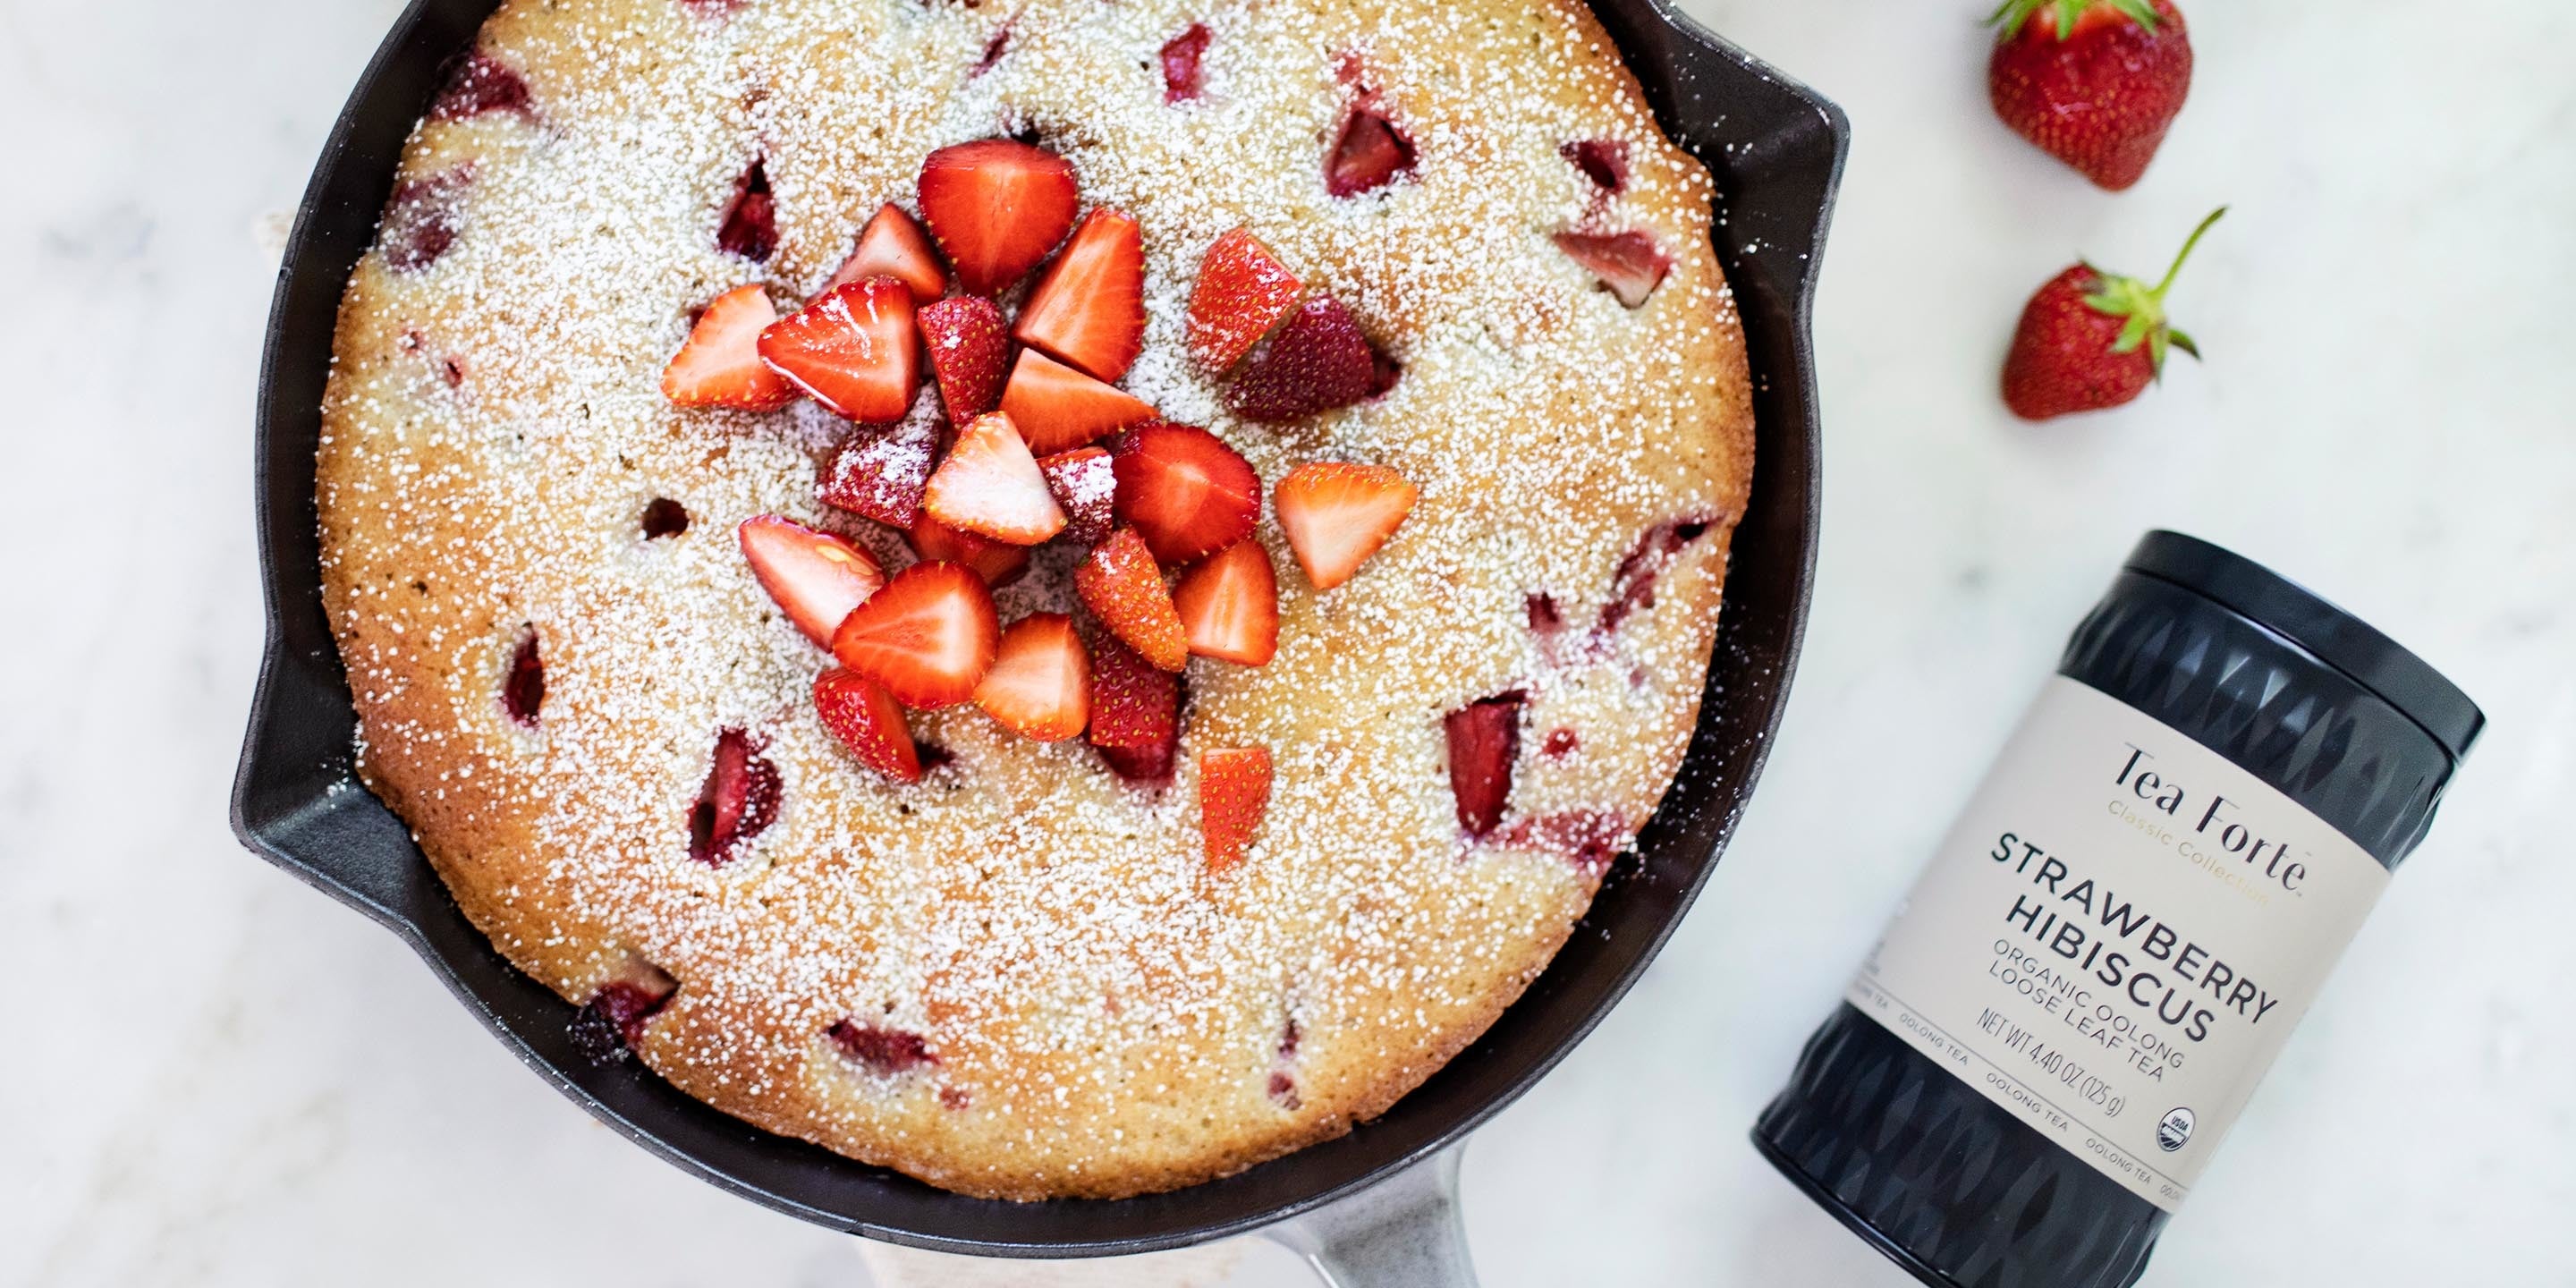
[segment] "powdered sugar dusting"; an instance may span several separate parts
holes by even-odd
[[[1116,1193],[1183,1185],[1336,1132],[1428,1074],[1539,970],[1589,900],[1603,850],[1648,816],[1681,758],[1710,645],[1726,529],[1741,506],[1750,446],[1735,315],[1706,243],[1708,179],[1662,140],[1576,10],[1503,4],[1207,8],[1165,0],[925,6],[914,0],[764,0],[734,8],[643,0],[513,0],[484,32],[483,51],[525,78],[531,109],[425,122],[404,166],[411,183],[440,182],[448,244],[414,263],[392,242],[360,265],[343,319],[320,468],[329,605],[364,720],[363,762],[502,951],[567,995],[585,999],[633,956],[680,982],[637,1044],[653,1069],[737,1114],[973,1193]],[[1390,464],[1423,489],[1413,517],[1347,587],[1314,594],[1266,517],[1259,533],[1283,570],[1280,653],[1263,669],[1192,663],[1178,782],[1159,793],[1120,786],[1084,744],[1023,741],[970,707],[913,716],[914,735],[954,757],[910,787],[858,768],[816,720],[808,692],[827,660],[758,589],[732,540],[742,519],[771,512],[848,534],[895,572],[912,558],[893,530],[819,505],[815,471],[850,428],[808,404],[777,415],[675,410],[656,389],[697,308],[730,287],[760,281],[784,309],[823,285],[884,201],[911,206],[913,174],[933,147],[1022,130],[1073,162],[1085,200],[1134,214],[1146,242],[1146,347],[1122,387],[1241,451],[1267,484],[1311,458]],[[1313,288],[1342,300],[1406,374],[1383,398],[1287,426],[1238,423],[1182,346],[1186,298],[1207,245],[1246,224]],[[1516,688],[1534,728],[1580,730],[1580,755],[1522,758],[1504,828],[1480,845],[1460,833],[1442,756],[1441,713]],[[689,819],[720,730],[744,729],[779,775],[778,815],[720,868],[689,861]],[[1198,751],[1254,744],[1277,761],[1270,811],[1241,869],[1205,873],[1195,805]],[[1544,593],[1572,624],[1599,620],[1623,557],[1658,523],[1715,517],[1598,649],[1544,656],[1526,605]],[[1361,85],[1417,149],[1411,173],[1354,199],[1327,193],[1321,158]],[[1624,310],[1549,241],[1574,228],[1650,235],[1676,265],[1643,308]],[[717,235],[755,158],[771,192],[777,241],[763,264],[720,250]],[[544,638],[544,718],[524,727],[496,699],[521,638]],[[1004,616],[1070,607],[1061,545],[998,597]],[[1195,22],[1208,31],[1196,97],[1167,102],[1161,48]],[[1573,139],[1616,142],[1628,172],[1614,197],[1560,154]],[[648,540],[636,517],[656,497],[685,507],[686,529]],[[1290,995],[1298,1039],[1279,1043]]]

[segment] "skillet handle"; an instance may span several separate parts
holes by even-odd
[[[1464,1144],[1460,1142],[1361,1193],[1264,1230],[1264,1236],[1304,1256],[1331,1288],[1476,1288],[1477,1282],[1465,1234],[1457,1190]]]

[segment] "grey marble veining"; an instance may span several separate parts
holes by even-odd
[[[2192,3],[2199,68],[2192,104],[2141,187],[2106,197],[1997,127],[1982,101],[1982,2],[1696,0],[1694,13],[1845,104],[1857,137],[1819,307],[1828,442],[1826,538],[1811,646],[1768,780],[1700,907],[1634,995],[1557,1074],[1478,1138],[1465,1171],[1470,1236],[1491,1286],[1790,1284],[1890,1288],[1904,1282],[1758,1162],[1743,1133],[2122,552],[2146,526],[2177,526],[2231,545],[2327,592],[2449,670],[2495,717],[2487,743],[2158,1254],[2150,1284],[2562,1282],[2576,1259],[2576,1059],[2563,990],[2576,973],[2567,813],[2576,788],[2576,88],[2576,11],[2540,0],[2499,0],[2465,23],[2445,5]],[[7,491],[0,520],[0,981],[0,1285],[859,1284],[868,1277],[850,1242],[724,1196],[619,1141],[526,1074],[389,937],[237,850],[223,804],[258,645],[247,428],[276,237],[334,112],[397,6],[389,0],[280,0],[250,7],[115,0],[0,6],[0,283]],[[1993,391],[2001,348],[2024,295],[2078,253],[2143,274],[2220,201],[2234,205],[2172,300],[2208,354],[2127,413],[2036,428],[2010,421]],[[1302,1283],[1293,1257],[1256,1247],[1231,1272],[1236,1288]]]

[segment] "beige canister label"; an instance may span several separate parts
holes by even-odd
[[[2054,677],[1897,914],[1847,994],[1852,1004],[2021,1120],[2165,1211],[2177,1208],[2389,880],[2389,872],[2345,836],[2282,794],[2185,735],[2078,681]]]

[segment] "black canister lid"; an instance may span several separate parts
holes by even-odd
[[[2160,530],[2148,533],[2131,554],[2125,568],[2195,592],[2275,632],[2351,678],[2428,732],[2457,761],[2464,757],[2481,732],[2486,719],[2476,703],[2430,665],[2356,617],[2268,568],[2216,545],[2180,533]]]

